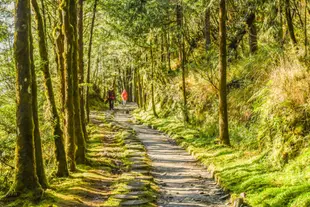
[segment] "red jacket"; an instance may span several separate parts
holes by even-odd
[[[127,101],[128,97],[128,94],[126,90],[125,89],[122,93],[122,95],[121,95],[123,100]]]

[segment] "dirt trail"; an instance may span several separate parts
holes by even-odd
[[[115,121],[123,125],[130,127],[136,131],[138,137],[146,147],[148,155],[152,161],[152,174],[160,187],[161,194],[157,205],[165,207],[199,207],[208,206],[220,207],[227,206],[228,201],[224,199],[229,197],[222,191],[210,177],[210,174],[202,167],[198,164],[192,156],[183,149],[175,144],[171,139],[159,131],[151,129],[146,126],[133,124],[132,119],[133,117],[128,113],[128,109],[120,108],[115,112]]]

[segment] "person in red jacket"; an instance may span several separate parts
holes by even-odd
[[[126,103],[128,99],[128,94],[126,90],[127,89],[124,89],[121,95],[122,97],[123,105],[126,105]]]

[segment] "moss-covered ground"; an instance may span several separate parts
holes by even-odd
[[[169,134],[174,139],[181,145],[194,155],[199,161],[205,165],[212,174],[218,183],[225,189],[231,192],[233,197],[237,197],[242,193],[246,193],[245,200],[249,205],[257,207],[282,207],[286,206],[295,207],[306,207],[310,206],[310,167],[308,167],[310,150],[305,150],[295,159],[282,166],[274,165],[271,157],[272,152],[268,150],[253,150],[241,149],[241,146],[226,147],[218,144],[214,137],[209,137],[201,130],[195,126],[184,125],[183,121],[173,118],[154,118],[152,112],[148,112],[137,110],[134,115],[138,121]]]
[[[50,182],[50,187],[44,193],[42,200],[38,201],[33,201],[26,194],[24,197],[14,198],[3,203],[0,203],[0,206],[15,207],[28,207],[32,206],[43,207],[65,207],[104,206],[120,206],[123,200],[115,198],[116,195],[121,194],[128,190],[124,189],[125,184],[139,176],[130,172],[130,167],[131,163],[127,157],[127,150],[123,140],[128,136],[132,136],[132,132],[127,132],[127,129],[123,129],[113,125],[106,121],[105,116],[103,112],[93,112],[91,116],[91,123],[88,128],[89,134],[89,138],[87,148],[87,164],[83,165],[78,165],[78,171],[70,173],[70,177],[64,178],[51,177]],[[152,198],[156,197],[156,188],[150,180],[152,188],[147,189],[143,197],[148,198]],[[143,206],[155,206],[149,203]]]

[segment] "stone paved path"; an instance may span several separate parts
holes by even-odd
[[[147,153],[152,162],[152,174],[154,177],[160,188],[161,194],[157,202],[159,206],[166,207],[217,207],[224,207],[228,201],[224,199],[228,197],[216,184],[210,177],[210,174],[202,167],[198,164],[192,156],[159,131],[151,129],[146,126],[132,124],[132,117],[127,111],[120,107],[115,114],[115,121],[123,125],[130,127],[136,131],[138,137],[146,147]]]

